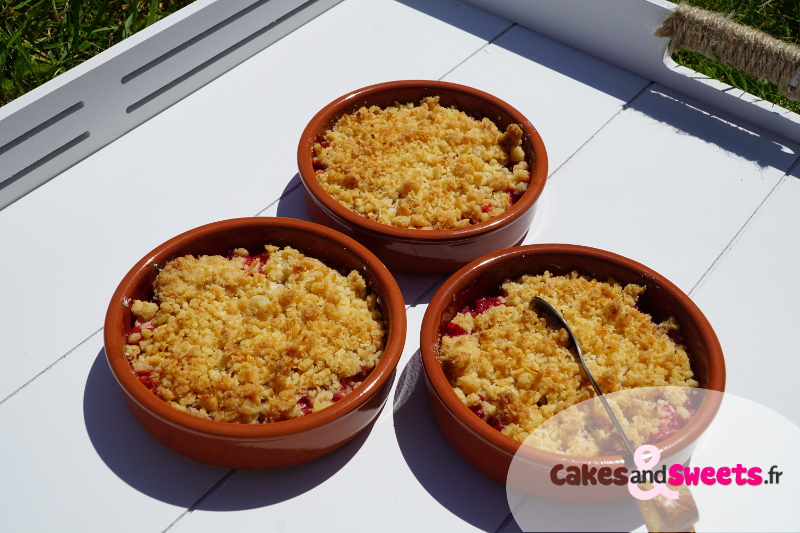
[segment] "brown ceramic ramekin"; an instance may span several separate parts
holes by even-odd
[[[403,349],[406,332],[406,316],[402,294],[390,272],[372,253],[351,239],[329,228],[308,222],[282,218],[254,217],[219,221],[190,230],[163,243],[138,262],[121,281],[110,302],[105,320],[104,341],[107,359],[131,412],[146,431],[167,447],[187,457],[208,464],[227,468],[254,469],[281,467],[308,461],[332,451],[350,440],[367,427],[378,414],[386,400],[394,379],[395,369]],[[186,255],[226,255],[235,248],[245,248],[252,252],[262,251],[265,244],[290,246],[335,268],[344,271],[357,270],[366,280],[370,291],[378,295],[387,329],[385,351],[379,363],[359,387],[331,406],[312,414],[291,420],[259,424],[236,424],[203,419],[177,410],[148,390],[134,373],[124,353],[125,340],[134,323],[130,308],[133,299],[148,300],[155,275],[171,259]]]
[[[538,132],[528,119],[512,106],[492,95],[467,86],[440,81],[407,80],[382,83],[359,89],[338,98],[319,111],[310,121],[302,133],[297,154],[299,171],[305,190],[307,206],[313,220],[334,228],[354,238],[372,251],[392,270],[420,273],[448,272],[453,271],[482,255],[520,243],[531,226],[537,201],[543,190],[547,176],[548,162],[545,146]],[[527,191],[507,211],[488,221],[463,228],[443,230],[423,230],[395,227],[370,220],[341,205],[325,191],[316,178],[313,163],[313,147],[318,137],[330,129],[343,114],[353,113],[363,106],[387,107],[395,103],[418,103],[426,96],[440,96],[439,104],[446,107],[454,105],[460,110],[490,118],[503,131],[510,123],[518,124],[523,131],[522,145],[531,176]]]
[[[509,468],[516,454],[524,460],[515,462],[515,468],[525,469],[515,477],[525,479],[524,487],[516,487],[539,497],[562,500],[581,500],[614,499],[627,495],[626,486],[606,491],[589,491],[555,486],[549,475],[556,464],[596,467],[608,466],[616,468],[624,465],[620,455],[589,458],[576,458],[549,452],[523,445],[490,426],[462,403],[446,378],[438,359],[442,325],[467,305],[473,304],[479,296],[494,294],[505,279],[516,279],[525,274],[538,275],[548,271],[554,275],[566,274],[574,270],[601,280],[612,277],[622,284],[635,283],[648,287],[636,305],[658,322],[670,316],[676,317],[680,325],[695,376],[701,387],[713,393],[705,395],[695,415],[682,429],[659,444],[662,460],[680,464],[688,459],[698,439],[716,414],[725,384],[725,365],[721,346],[710,323],[691,299],[669,280],[642,264],[613,253],[589,247],[561,244],[542,244],[511,248],[487,255],[460,269],[436,292],[426,311],[422,324],[420,338],[430,409],[444,436],[464,458],[484,473],[501,483],[508,482]]]

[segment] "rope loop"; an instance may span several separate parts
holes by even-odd
[[[755,29],[734,22],[720,14],[681,3],[669,14],[654,32],[655,37],[670,37],[669,53],[684,49],[699,53],[710,59],[728,64],[751,75],[774,83],[789,100],[800,101],[800,90],[798,86],[798,76],[800,76],[800,47],[782,41]]]

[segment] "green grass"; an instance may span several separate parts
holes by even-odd
[[[143,0],[20,0],[16,2],[3,0],[0,6],[0,106],[18,97],[194,1],[190,0]]]
[[[16,3],[3,0],[0,6],[0,106],[16,98],[192,2],[192,0],[23,0]],[[757,28],[773,36],[800,45],[800,0],[686,0],[689,4],[728,15],[737,22]],[[774,85],[690,51],[681,51],[673,55],[675,62],[800,114],[800,103],[787,100]]]
[[[718,12],[730,17],[734,21],[758,29],[769,35],[793,44],[800,45],[800,0],[686,0],[686,3],[706,10]],[[800,113],[800,103],[785,98],[775,84],[754,77],[730,66],[713,60],[696,53],[687,51],[680,51],[672,55],[674,61],[698,72],[754,95],[762,99],[788,109],[796,113]]]

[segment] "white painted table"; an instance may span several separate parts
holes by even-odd
[[[282,216],[307,219],[294,155],[302,127],[318,109],[345,91],[393,79],[444,79],[489,91],[517,107],[537,126],[549,151],[551,173],[526,243],[565,242],[604,248],[638,260],[670,278],[697,302],[717,331],[726,354],[729,392],[754,400],[800,425],[800,405],[792,391],[800,365],[799,330],[800,188],[797,171],[798,145],[775,133],[752,126],[675,91],[468,4],[455,1],[346,0],[0,211],[0,428],[0,531],[470,531],[515,532],[504,487],[484,477],[456,455],[439,433],[426,408],[417,332],[428,300],[441,282],[440,277],[397,275],[408,306],[408,337],[393,394],[373,428],[322,461],[278,471],[228,471],[197,464],[164,449],[142,430],[128,412],[105,361],[101,334],[105,309],[120,278],[142,255],[177,233],[211,221],[242,216]]]

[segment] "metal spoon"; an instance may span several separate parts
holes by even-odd
[[[676,488],[686,504],[678,506],[670,501],[659,498],[648,500],[637,500],[637,505],[644,519],[648,531],[695,531],[693,525],[699,521],[699,514],[690,490],[685,484]],[[624,441],[629,453],[623,457],[626,466],[631,470],[634,465],[634,456],[635,450],[585,363],[581,349],[571,329],[561,314],[547,301],[535,295],[529,304],[537,311],[550,318],[564,329],[567,333],[571,344],[574,348],[580,364],[620,435]]]
[[[603,393],[593,377],[586,364],[580,347],[571,329],[561,314],[547,301],[535,295],[531,301],[531,306],[554,321],[562,327],[567,333],[571,344],[574,348],[579,362],[585,374],[595,391],[609,416],[613,422],[619,434],[622,438],[629,453],[629,457],[624,457],[625,462],[628,467],[632,467],[635,449],[623,430],[619,421],[605,398]]]

